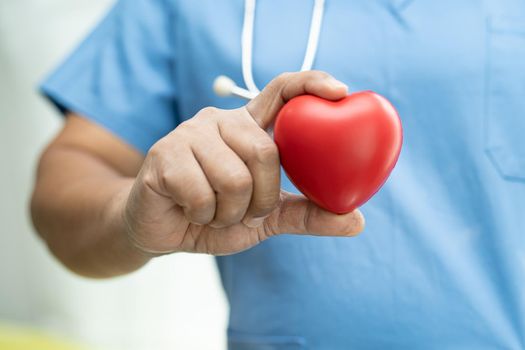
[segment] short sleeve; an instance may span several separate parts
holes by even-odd
[[[176,57],[173,38],[175,26],[172,5],[162,0],[120,0],[95,29],[67,59],[41,85],[41,91],[48,98],[64,113],[68,111],[75,112],[99,124],[143,153],[147,152],[151,145],[175,128],[179,121],[176,105],[176,88],[173,74]]]

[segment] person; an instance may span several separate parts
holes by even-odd
[[[429,1],[406,0],[364,1],[327,0],[313,71],[295,73],[303,56],[312,6],[300,0],[259,2],[254,26],[253,67],[255,83],[266,88],[248,104],[239,99],[214,96],[211,86],[215,77],[224,74],[241,81],[241,35],[243,5],[240,1],[121,0],[79,48],[43,83],[42,90],[67,116],[63,129],[42,154],[32,201],[32,216],[37,229],[57,257],[71,270],[86,276],[109,277],[134,271],[156,256],[183,251],[215,254],[230,307],[228,347],[235,349],[524,349],[525,341],[525,3],[516,1]],[[340,216],[322,210],[297,193],[285,174],[280,175],[278,151],[268,131],[279,109],[289,98],[306,93],[334,100],[347,95],[346,83],[352,91],[373,90],[387,97],[399,111],[404,127],[404,146],[397,166],[381,191],[361,208],[367,223],[365,233],[353,238],[365,225],[359,210]]]

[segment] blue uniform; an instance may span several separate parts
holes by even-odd
[[[273,238],[245,252],[216,259],[231,307],[229,330],[229,349],[525,349],[525,2],[520,0],[327,0],[314,69],[327,71],[356,90],[373,90],[387,97],[397,107],[404,126],[404,146],[397,166],[381,191],[361,208],[368,222],[364,233],[356,238],[326,238],[285,235]],[[205,106],[232,108],[242,105],[241,99],[216,97],[211,90],[214,77],[223,73],[242,83],[240,42],[244,1],[184,0],[121,0],[82,45],[44,83],[42,89],[62,110],[74,110],[104,127],[144,153],[156,141]],[[254,37],[254,80],[261,87],[282,71],[298,71],[304,56],[313,1],[296,0],[268,1],[257,3]],[[296,191],[284,176],[282,186],[289,191]]]

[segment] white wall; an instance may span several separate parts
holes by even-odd
[[[212,257],[198,255],[178,254],[158,259],[135,274],[112,280],[96,281],[79,278],[68,272],[52,258],[31,228],[27,209],[35,165],[39,151],[59,128],[62,121],[56,113],[34,90],[38,82],[82,37],[110,5],[109,0],[0,0],[0,320],[35,326],[90,344],[97,348],[136,350],[143,349],[224,349],[227,308]]]

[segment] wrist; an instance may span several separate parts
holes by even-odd
[[[133,179],[126,179],[126,180],[121,189],[114,195],[108,208],[109,213],[108,217],[112,222],[111,224],[118,239],[121,254],[123,258],[127,260],[130,265],[134,265],[137,269],[142,266],[152,259],[155,255],[149,253],[140,247],[133,238],[133,234],[132,229],[127,218],[127,203],[133,184]]]

